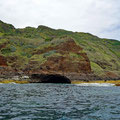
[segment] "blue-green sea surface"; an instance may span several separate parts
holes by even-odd
[[[56,84],[0,84],[0,120],[120,120],[120,87],[110,86],[101,86],[97,87],[93,86],[82,86],[76,85]]]

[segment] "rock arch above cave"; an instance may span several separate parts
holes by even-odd
[[[37,83],[63,83],[70,84],[71,83],[70,79],[69,79],[66,77],[61,75],[55,74],[49,74],[51,75],[45,74],[32,74],[31,76],[32,82]]]

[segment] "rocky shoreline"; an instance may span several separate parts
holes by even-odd
[[[92,84],[93,83],[98,84],[96,83],[101,84],[111,84],[115,86],[120,86],[120,80],[98,80],[88,81],[80,80],[82,81],[75,80],[70,83],[65,83],[68,84]],[[36,80],[26,79],[17,80],[13,79],[15,80],[9,78],[7,79],[1,79],[0,77],[0,84],[25,84],[38,83],[47,83],[45,82],[40,82]]]
[[[73,81],[84,82],[95,82],[100,80],[107,81],[113,80],[115,81],[120,80],[120,41],[108,39],[102,39],[98,37],[88,33],[75,32],[63,30],[58,30],[52,29],[48,27],[43,26],[39,26],[36,28],[29,27],[21,29],[16,29],[13,25],[5,23],[0,20],[0,82],[6,82],[15,81],[19,83],[72,83]]]
[[[37,74],[39,73],[35,74],[37,73],[31,74],[25,74],[15,73],[15,72],[11,74],[10,73],[8,74],[0,75],[0,83],[8,83],[12,82],[19,83],[68,83],[68,84],[72,83],[91,82],[97,82],[101,81],[104,82],[108,82],[113,81],[119,83],[120,78],[114,78],[114,79],[109,77],[103,78],[100,77],[93,74],[86,74],[70,73],[63,74],[59,73],[60,74],[53,73],[55,74],[51,73],[52,74],[48,73],[44,74],[46,73]]]

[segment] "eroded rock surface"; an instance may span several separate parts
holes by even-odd
[[[48,27],[42,26],[37,27],[39,28],[28,27],[21,29],[16,29],[13,25],[4,23],[5,22],[0,21],[0,77],[5,76],[5,77],[16,76],[22,76],[26,75],[39,74],[54,75],[58,74],[66,77],[71,80],[96,80],[100,79],[107,80],[116,80],[120,79],[120,41],[108,39],[102,39],[98,37],[88,33],[76,32],[69,31],[58,29],[59,30],[52,29]]]
[[[6,57],[0,56],[0,66],[7,66],[7,60],[4,58]]]

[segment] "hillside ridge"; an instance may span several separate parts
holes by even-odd
[[[120,41],[100,38],[89,33],[78,32],[74,32],[61,29],[53,29],[46,26],[41,25],[36,28],[33,27],[19,28],[16,29],[13,25],[4,23],[5,22],[0,21],[0,59],[1,57],[0,64],[0,73],[1,75],[11,73],[10,71],[15,71],[12,73],[19,74],[17,73],[26,74],[39,74],[43,73],[48,74],[57,74],[66,75],[67,77],[71,76],[75,76],[73,78],[69,77],[72,79],[98,79],[120,79]],[[8,72],[6,67],[8,66],[9,70]]]

